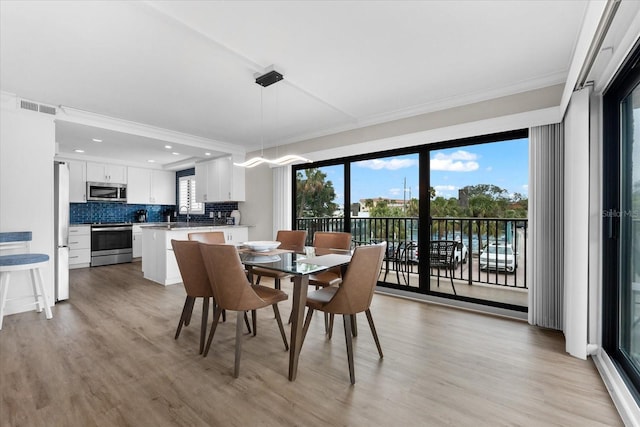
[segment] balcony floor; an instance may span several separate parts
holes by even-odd
[[[457,295],[471,298],[525,307],[528,307],[528,289],[519,288],[475,282],[470,286],[467,281],[454,279],[454,283]],[[440,277],[438,287],[438,277],[431,276],[431,289],[445,294],[454,295],[449,277]],[[416,273],[410,273],[408,289],[413,288],[417,288],[420,276]],[[398,284],[395,270],[390,270],[387,275],[386,282],[392,284]],[[400,285],[406,285],[401,274],[400,276]],[[380,276],[381,282],[385,274],[383,270]]]

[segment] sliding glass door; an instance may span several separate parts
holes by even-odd
[[[386,241],[388,248],[379,280],[381,286],[407,291],[453,298],[515,310],[527,311],[526,260],[528,153],[528,130],[509,132],[381,152],[294,166],[294,221],[296,229],[308,230],[308,245],[316,231],[343,231],[351,233],[353,246]],[[448,241],[456,241],[447,261],[437,260],[441,253],[432,251],[432,244],[451,245]]]
[[[604,313],[603,323],[605,348],[636,388],[640,390],[640,71],[636,64],[640,61],[640,48],[637,48],[605,95],[604,102],[604,124],[605,128],[604,167],[603,253]]]

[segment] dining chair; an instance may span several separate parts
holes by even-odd
[[[307,236],[307,230],[279,230],[276,237],[276,241],[280,242],[278,249],[290,250],[296,253],[303,253]],[[275,289],[281,289],[281,280],[292,276],[283,272],[278,272],[271,270],[258,267],[254,267],[252,270],[253,275],[257,277],[256,284],[259,284],[261,277],[271,277],[274,279]]]
[[[313,247],[317,249],[334,249],[349,250],[351,247],[351,241],[352,237],[350,233],[342,232],[315,232],[313,239]],[[337,267],[319,273],[310,275],[309,280],[309,285],[313,285],[317,287],[315,288],[337,285],[341,283],[341,269]]]
[[[185,290],[187,295],[177,329],[175,335],[175,339],[178,339],[183,326],[189,325],[195,301],[198,298],[203,298],[200,340],[200,349],[199,354],[203,353],[206,334],[209,305],[210,300],[213,296],[213,291],[209,281],[208,275],[204,265],[198,242],[194,241],[183,241],[171,239],[171,243],[182,278]]]
[[[321,254],[323,249],[331,249],[350,250],[352,237],[350,233],[342,232],[315,232],[313,238],[313,246],[316,250],[316,254]],[[316,289],[323,287],[339,285],[342,281],[342,270],[339,266],[319,273],[309,275],[309,285],[315,286]],[[326,313],[324,317],[325,323],[325,331],[330,334],[330,327],[329,318]]]
[[[208,232],[200,232],[188,233],[188,239],[194,241],[210,244],[225,244],[226,242],[224,232],[220,231],[212,231]]]
[[[224,232],[220,231],[210,231],[208,232],[200,232],[188,233],[188,239],[192,241],[209,244],[226,244]],[[251,332],[252,330],[248,318],[245,314],[244,318],[248,331]],[[223,322],[226,321],[226,312],[223,310],[222,315]],[[254,336],[256,332],[254,329]]]
[[[203,356],[206,357],[210,348],[215,332],[218,320],[223,310],[237,311],[234,375],[237,379],[239,372],[242,342],[242,316],[248,309],[252,311],[269,306],[273,307],[275,316],[286,350],[289,348],[277,303],[288,299],[288,295],[280,290],[259,285],[253,285],[248,281],[238,253],[235,247],[230,245],[212,245],[200,243],[200,249],[213,291],[216,302],[214,318]]]
[[[303,328],[303,343],[306,336],[314,311],[320,311],[334,315],[339,314],[343,315],[346,346],[351,384],[355,384],[351,318],[361,312],[365,312],[380,358],[383,358],[383,354],[370,309],[371,302],[386,249],[386,242],[374,245],[360,246],[355,248],[353,255],[345,273],[341,286],[330,286],[309,292],[306,303],[308,309]]]

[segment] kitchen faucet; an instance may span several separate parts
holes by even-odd
[[[190,217],[190,208],[191,207],[187,206],[182,205],[184,206],[179,206],[179,212],[182,212],[182,208],[186,208],[186,218],[187,226],[189,225]]]

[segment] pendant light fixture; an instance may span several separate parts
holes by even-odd
[[[264,147],[263,116],[264,112],[263,99],[263,89],[261,89],[261,115],[260,120],[261,126],[260,130],[261,134],[261,155],[258,157],[254,157],[241,163],[234,163],[234,165],[247,168],[251,168],[264,163],[281,166],[296,162],[312,162],[310,160],[298,155],[292,154],[286,155],[272,160],[264,157]],[[255,82],[264,88],[283,79],[283,75],[275,70],[269,72],[256,78]]]

